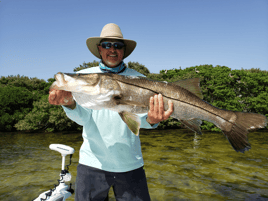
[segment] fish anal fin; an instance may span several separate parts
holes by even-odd
[[[199,119],[192,119],[188,120],[178,120],[185,125],[191,130],[192,130],[197,133],[197,134],[202,135],[201,129],[200,127],[202,123],[203,122]]]
[[[139,135],[139,133],[141,122],[139,116],[135,114],[129,112],[123,111],[124,112],[120,112],[119,114],[124,122],[125,122],[130,130],[137,136]]]

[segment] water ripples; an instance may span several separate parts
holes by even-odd
[[[204,201],[230,200],[241,201],[268,200],[268,149],[267,132],[257,132],[249,134],[249,138],[252,148],[244,154],[235,152],[232,148],[227,139],[221,133],[205,132],[200,136],[186,130],[142,130],[140,136],[148,185],[152,201],[170,201],[183,200]],[[18,200],[23,201],[27,201],[32,199],[41,193],[52,188],[59,178],[59,174],[61,166],[61,155],[48,149],[49,143],[66,144],[77,150],[73,156],[70,171],[72,175],[72,179],[71,183],[75,184],[76,172],[76,167],[78,163],[79,151],[82,141],[81,134],[72,134],[64,135],[56,133],[46,134],[12,134],[8,133],[0,135],[1,163],[1,167],[0,171],[1,175],[0,182],[2,186],[0,190],[0,200],[7,201]],[[111,189],[109,193],[111,201],[115,200]],[[74,200],[74,195],[67,200]]]

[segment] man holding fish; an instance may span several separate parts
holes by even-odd
[[[65,112],[70,119],[83,126],[83,142],[80,151],[79,163],[77,167],[76,190],[75,197],[75,201],[103,200],[108,200],[108,191],[112,185],[116,200],[125,201],[131,201],[138,200],[149,201],[150,199],[145,173],[143,168],[144,164],[139,137],[133,133],[137,134],[138,130],[134,128],[136,121],[132,121],[133,116],[129,113],[121,113],[101,108],[89,109],[76,103],[71,92],[69,91],[55,89],[56,87],[51,89],[49,96],[49,103],[55,105],[62,105]],[[136,42],[132,40],[124,39],[120,29],[116,24],[110,23],[103,27],[100,37],[92,37],[87,39],[87,45],[92,54],[101,59],[99,66],[82,70],[78,72],[82,74],[95,73],[107,73],[131,76],[145,76],[134,70],[127,68],[123,61],[128,56],[132,53],[136,46]],[[150,107],[148,113],[138,114],[139,127],[149,129],[157,127],[158,123],[169,118],[173,111],[173,104],[169,99],[168,104],[168,110],[164,110],[163,96],[159,94],[151,96],[148,103]]]
[[[145,174],[143,168],[144,164],[141,151],[140,140],[138,136],[140,128],[155,128],[159,122],[166,119],[170,116],[176,119],[196,133],[202,134],[201,129],[202,120],[208,121],[219,127],[235,151],[243,153],[251,148],[247,136],[250,130],[266,127],[267,119],[265,115],[220,109],[204,101],[200,88],[199,77],[170,83],[146,79],[143,75],[131,69],[126,68],[123,59],[130,55],[136,45],[135,41],[124,39],[119,27],[114,24],[108,24],[103,29],[100,37],[94,37],[87,39],[87,45],[90,51],[102,61],[99,66],[82,70],[75,74],[58,72],[55,76],[56,81],[51,86],[49,100],[50,104],[62,105],[68,117],[79,124],[83,126],[83,143],[80,150],[79,164],[77,168],[76,191],[76,200],[102,200],[106,199],[110,187],[113,186],[115,194],[117,200],[150,200]]]

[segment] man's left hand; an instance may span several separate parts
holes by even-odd
[[[164,105],[163,98],[161,94],[157,95],[154,95],[156,96],[150,98],[150,109],[148,113],[147,122],[151,124],[155,124],[160,122],[169,118],[169,117],[173,112],[173,105],[172,101],[169,100],[168,103],[169,107],[167,111],[164,111]]]

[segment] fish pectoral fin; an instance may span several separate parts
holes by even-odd
[[[200,127],[202,123],[203,122],[199,119],[192,119],[188,120],[178,120],[182,123],[187,127],[200,135],[202,135],[201,129]]]
[[[124,112],[120,112],[119,114],[124,122],[125,122],[130,130],[137,136],[139,135],[139,131],[141,123],[139,116],[135,114],[128,112],[122,111]]]

